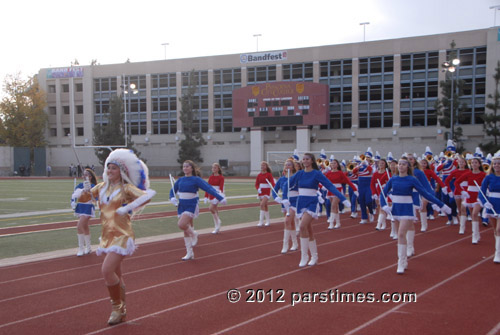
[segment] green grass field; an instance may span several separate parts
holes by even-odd
[[[76,229],[76,220],[70,208],[70,198],[73,191],[74,179],[20,179],[0,179],[0,228],[68,221],[75,221],[74,227],[60,230],[12,235],[14,236],[0,236],[0,259],[72,248],[77,246]],[[253,179],[226,179],[225,188],[226,197],[243,197],[228,200],[229,205],[239,204],[258,203]],[[179,232],[176,217],[135,221],[134,226],[136,238],[147,237]],[[142,213],[155,213],[175,210],[174,206],[167,202],[171,186],[169,179],[151,179],[151,188],[157,191],[156,195]],[[220,215],[223,227],[229,225],[259,220],[258,207],[234,210],[222,211]],[[210,213],[202,213],[195,221],[195,228],[200,229],[213,227],[213,221]],[[97,245],[100,232],[100,226],[91,226],[92,243]],[[279,206],[270,206],[271,219],[282,216]],[[200,209],[209,206],[200,201]],[[204,198],[204,193],[200,192],[200,199]],[[22,214],[18,218],[8,216]]]

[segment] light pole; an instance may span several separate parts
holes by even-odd
[[[125,80],[125,75],[122,76],[123,79],[121,87],[123,90],[124,115],[124,120],[125,128],[124,132],[125,138],[125,147],[129,146],[128,145],[128,135],[127,137],[128,131],[127,109],[127,97],[128,99],[128,111],[130,112],[131,107],[130,104],[130,93],[135,94],[139,93],[138,92],[138,88],[137,90],[135,83],[130,83],[130,78],[128,78],[128,83],[125,83],[126,79]]]
[[[166,52],[167,46],[170,44],[168,43],[163,43],[160,45],[164,46],[164,58],[166,61]]]
[[[496,5],[494,6],[490,6],[489,9],[494,9],[494,26],[496,26],[496,11],[499,10],[500,10],[500,5]]]
[[[252,36],[256,38],[256,50],[258,53],[258,38],[262,36],[261,34],[255,34]]]
[[[447,73],[450,72],[451,74],[451,92],[450,97],[451,95],[450,104],[450,122],[451,140],[455,141],[454,140],[454,121],[455,123],[454,116],[455,113],[454,108],[454,90],[455,92],[454,83],[454,74],[456,70],[460,63],[460,60],[457,58],[452,58],[452,60],[450,61],[445,61],[442,65],[443,67],[443,71]]]
[[[366,38],[365,39],[366,35],[366,25],[370,24],[370,22],[363,22],[359,24],[363,26],[363,42],[365,42]]]

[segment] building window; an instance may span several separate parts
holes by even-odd
[[[48,85],[48,93],[56,93],[56,85]]]
[[[67,136],[71,134],[70,129],[71,128],[63,128],[64,137],[65,136]]]
[[[283,68],[283,80],[313,80],[313,63],[298,63],[296,64],[284,64],[282,68]]]
[[[276,81],[276,68],[275,64],[270,66],[252,67],[247,68],[247,79],[248,83],[261,83],[273,81]]]
[[[57,128],[50,128],[50,136],[52,137],[56,137],[57,135]]]
[[[83,84],[81,83],[75,83],[75,91],[78,92],[82,92],[83,90]]]
[[[68,106],[63,106],[63,114],[68,115],[70,114],[70,107]]]
[[[77,136],[84,136],[84,128],[82,127],[77,127],[76,130]]]
[[[50,106],[49,109],[49,114],[52,115],[56,115],[56,113],[57,111],[55,106]]]
[[[76,114],[83,114],[83,105],[77,105],[76,108]]]
[[[64,93],[68,93],[69,91],[69,84],[62,84],[62,92]]]

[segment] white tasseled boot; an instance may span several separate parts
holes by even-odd
[[[85,246],[84,248],[85,243],[84,236],[86,235],[82,234],[77,234],[78,240],[78,247],[77,256],[83,256],[85,252]]]
[[[394,220],[391,220],[391,231],[390,236],[393,240],[397,240],[398,238],[397,232],[396,229],[396,225]]]
[[[309,250],[311,254],[311,258],[309,262],[308,263],[309,266],[313,266],[317,264],[318,260],[318,256],[317,245],[316,240],[312,240],[314,241],[309,241]]]
[[[459,221],[460,226],[459,230],[459,234],[465,234],[466,225],[467,217],[468,216],[461,215],[460,218],[460,223]]]
[[[265,213],[265,217],[266,221],[265,226],[269,226],[270,224],[270,215],[269,211],[265,211],[267,212],[263,212]]]
[[[187,260],[194,259],[194,254],[192,246],[192,238],[190,237],[184,237],[185,245],[187,253],[186,254],[183,258],[182,256],[182,260]]]
[[[479,226],[479,222],[475,221],[472,221],[472,244],[476,244],[479,242],[480,238]]]
[[[221,221],[218,215],[219,214],[214,214],[214,225],[215,229],[212,232],[212,234],[218,234],[220,230],[221,225]]]
[[[380,218],[380,216],[383,217],[379,220],[381,220],[381,225],[379,230],[381,230],[381,231],[386,229],[386,225],[387,213],[384,211],[382,209],[379,215]]]
[[[90,234],[88,235],[84,235],[85,247],[85,253],[86,255],[91,253],[91,236]]]
[[[289,240],[290,236],[290,231],[286,229],[284,229],[283,247],[282,248],[281,253],[284,254],[288,251]]]
[[[403,274],[408,265],[407,258],[407,245],[399,244],[398,245],[398,262],[397,273],[399,274]]]
[[[264,223],[263,224],[265,212],[262,210],[260,210],[259,218],[259,222],[257,226],[262,227]]]
[[[337,214],[335,219],[336,221],[336,225],[335,223],[334,229],[339,229],[341,227],[340,218],[340,214]]]
[[[408,230],[406,235],[407,241],[407,257],[411,257],[411,256],[415,255],[414,244],[415,231],[413,230]]]
[[[380,212],[377,219],[377,224],[375,229],[377,230],[381,230],[382,222],[382,212]]]
[[[329,226],[328,224],[328,229],[330,229],[330,230],[334,228],[334,222],[336,221],[336,217],[340,215],[337,213],[331,213],[329,218],[328,220]]]
[[[301,260],[299,264],[299,267],[303,267],[306,266],[309,260],[309,238],[302,238],[301,236],[300,240],[301,248]]]
[[[294,230],[289,230],[289,235],[292,241],[292,248],[291,246],[290,251],[294,251],[298,250],[298,245],[297,236]]]
[[[427,213],[425,212],[420,212],[421,226],[421,231],[423,232],[427,231],[428,226],[427,217]]]
[[[500,263],[500,236],[495,236],[495,253],[494,262],[496,263]]]

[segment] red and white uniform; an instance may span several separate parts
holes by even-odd
[[[377,195],[380,199],[381,188],[380,190],[380,186],[381,184],[383,188],[387,182],[389,178],[388,172],[384,171],[380,172],[377,170],[373,173],[370,185],[372,195]],[[379,183],[380,180],[380,184]]]
[[[456,192],[455,187],[455,181],[461,177],[461,176],[470,171],[469,169],[465,169],[461,170],[459,169],[455,169],[457,170],[453,170],[451,174],[446,178],[445,183],[446,187],[448,188],[448,192],[454,192],[454,198],[459,199],[463,198],[462,197],[461,192]],[[462,188],[467,188],[467,181],[463,181],[462,184]],[[453,188],[449,187],[453,184]]]
[[[271,188],[267,182],[268,180],[271,184],[273,188],[275,186],[275,182],[273,177],[271,173],[267,172],[265,173],[259,173],[256,178],[255,187],[258,191],[258,196],[261,197],[266,196],[264,197],[270,198]]]
[[[481,184],[486,175],[486,173],[482,171],[475,173],[467,169],[468,172],[463,174],[462,176],[455,181],[455,193],[460,194],[464,191],[468,192],[469,198],[465,199],[465,206],[469,207],[473,207],[476,203],[480,204],[478,199],[478,195],[480,190]],[[463,182],[467,182],[467,186],[463,187]]]
[[[342,171],[328,171],[325,175],[332,183],[339,192],[343,194],[343,191],[342,184],[347,184],[355,191],[357,191],[357,186],[351,182],[344,172]],[[329,191],[328,190],[327,197],[331,197],[335,196],[334,194]]]
[[[445,183],[439,178],[432,168],[428,168],[430,169],[423,169],[423,170],[430,184],[432,178],[433,179],[434,179],[437,184],[442,188],[446,187],[445,186]],[[456,171],[458,170],[453,170]],[[449,190],[449,185],[448,188]]]
[[[211,175],[208,180],[208,184],[209,184],[220,193],[223,193],[224,191],[224,178],[222,175],[214,176],[216,175]],[[214,199],[216,197],[206,192],[205,193],[205,198],[207,198],[210,200]]]

